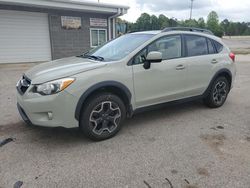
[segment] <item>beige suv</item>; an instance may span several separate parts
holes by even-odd
[[[236,74],[235,65],[235,57],[220,39],[214,36],[210,31],[194,28],[167,28],[162,31],[152,31],[132,33],[124,35],[90,51],[80,56],[61,59],[38,65],[26,72],[17,83],[17,105],[22,118],[29,124],[51,127],[60,126],[69,128],[74,127],[79,127],[87,137],[96,140],[101,140],[113,137],[120,129],[123,121],[126,117],[130,117],[135,113],[153,107],[171,103],[197,99],[203,99],[206,105],[213,108],[219,107],[223,105],[232,86]]]

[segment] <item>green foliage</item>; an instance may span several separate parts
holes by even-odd
[[[179,24],[180,26],[189,27],[198,27],[198,23],[195,19],[191,19],[191,20],[180,21]]]
[[[222,27],[225,33],[225,35],[231,36],[236,35],[250,35],[250,32],[249,23],[241,22],[243,23],[237,22],[230,22],[227,20],[223,20],[221,23],[221,27]]]
[[[198,27],[201,28],[205,28],[206,26],[206,24],[204,18],[202,18],[202,17],[198,19]]]
[[[151,30],[158,30],[160,27],[159,19],[154,15],[152,15],[150,19],[150,22]]]
[[[150,15],[146,13],[144,13],[137,19],[136,23],[136,27],[134,27],[138,30],[136,31],[151,30],[151,24]]]
[[[160,14],[158,18],[160,27],[160,29],[163,29],[170,26],[169,17],[168,19],[165,15],[161,14]]]
[[[207,28],[213,32],[216,36],[222,37],[223,35],[223,30],[219,23],[219,19],[218,15],[215,11],[211,11],[213,12],[210,12],[207,18]]]
[[[218,15],[215,11],[211,11],[213,12],[210,12],[207,18],[207,23],[202,17],[197,20],[193,19],[184,20],[178,21],[177,19],[173,18],[169,18],[162,14],[161,13],[158,17],[154,15],[150,15],[146,13],[141,14],[141,16],[137,19],[135,23],[127,23],[128,27],[128,32],[132,32],[150,30],[161,30],[167,27],[175,27],[177,26],[190,27],[205,28],[210,30],[217,36],[221,37],[224,35],[230,35],[228,36],[237,35],[250,35],[250,23],[241,22],[231,22],[227,19],[223,20],[220,24]]]

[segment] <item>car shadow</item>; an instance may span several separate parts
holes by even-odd
[[[204,106],[203,102],[198,100],[199,101],[193,101],[184,103],[176,104],[171,105],[163,106],[162,107],[157,109],[144,111],[134,115],[132,118],[127,120],[126,123],[126,124],[128,127],[133,126],[140,126],[146,122],[148,123],[155,122],[155,120],[158,120],[170,118],[173,116],[177,116],[181,117],[183,115],[187,113],[196,113],[196,112],[201,110],[202,109],[210,109],[205,106]]]
[[[34,143],[44,145],[42,144],[49,145],[55,147],[60,147],[66,144],[78,144],[76,143],[83,144],[91,144],[95,143],[84,136],[82,132],[77,128],[65,128],[61,127],[51,128],[37,126],[27,125],[23,122],[19,122],[20,129],[24,132],[25,142]],[[135,115],[131,118],[127,119],[125,123],[121,133],[117,135],[114,139],[118,140],[123,138],[122,134],[128,131],[132,131],[134,126],[143,127],[145,126],[145,121],[148,124],[153,123],[157,120],[161,121],[162,119],[166,120],[172,116],[181,116],[187,113],[195,113],[202,109],[207,108],[199,101],[195,101],[176,105],[172,105],[153,110],[139,113]]]

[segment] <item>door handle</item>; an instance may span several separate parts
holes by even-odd
[[[215,59],[214,59],[210,62],[213,64],[215,64],[219,62]]]
[[[176,70],[181,70],[185,69],[185,66],[183,65],[178,65],[177,67],[176,65]]]

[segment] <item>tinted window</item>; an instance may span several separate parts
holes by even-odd
[[[213,54],[216,53],[216,52],[213,45],[211,40],[209,39],[207,39],[208,49],[209,54]]]
[[[223,45],[216,41],[214,41],[214,44],[218,53],[222,51],[223,49]]]
[[[146,60],[147,53],[147,49],[146,48],[144,49],[137,54],[134,59],[133,64],[141,64],[145,62]]]
[[[177,35],[178,36],[169,36],[163,37],[157,40],[148,46],[148,52],[155,51],[161,52],[163,60],[171,59],[176,58],[182,57],[181,56],[181,36]]]
[[[185,36],[187,48],[187,56],[193,56],[204,55],[208,54],[208,47],[207,45],[206,38],[199,36],[191,35],[187,35]]]
[[[152,51],[157,51],[162,53],[162,56],[163,60],[178,58],[182,56],[182,51],[181,53],[182,48],[181,41],[181,36],[177,35],[178,36],[169,36],[163,37],[155,41],[149,45],[141,51],[134,57],[133,64],[140,64],[145,62],[147,54]]]

